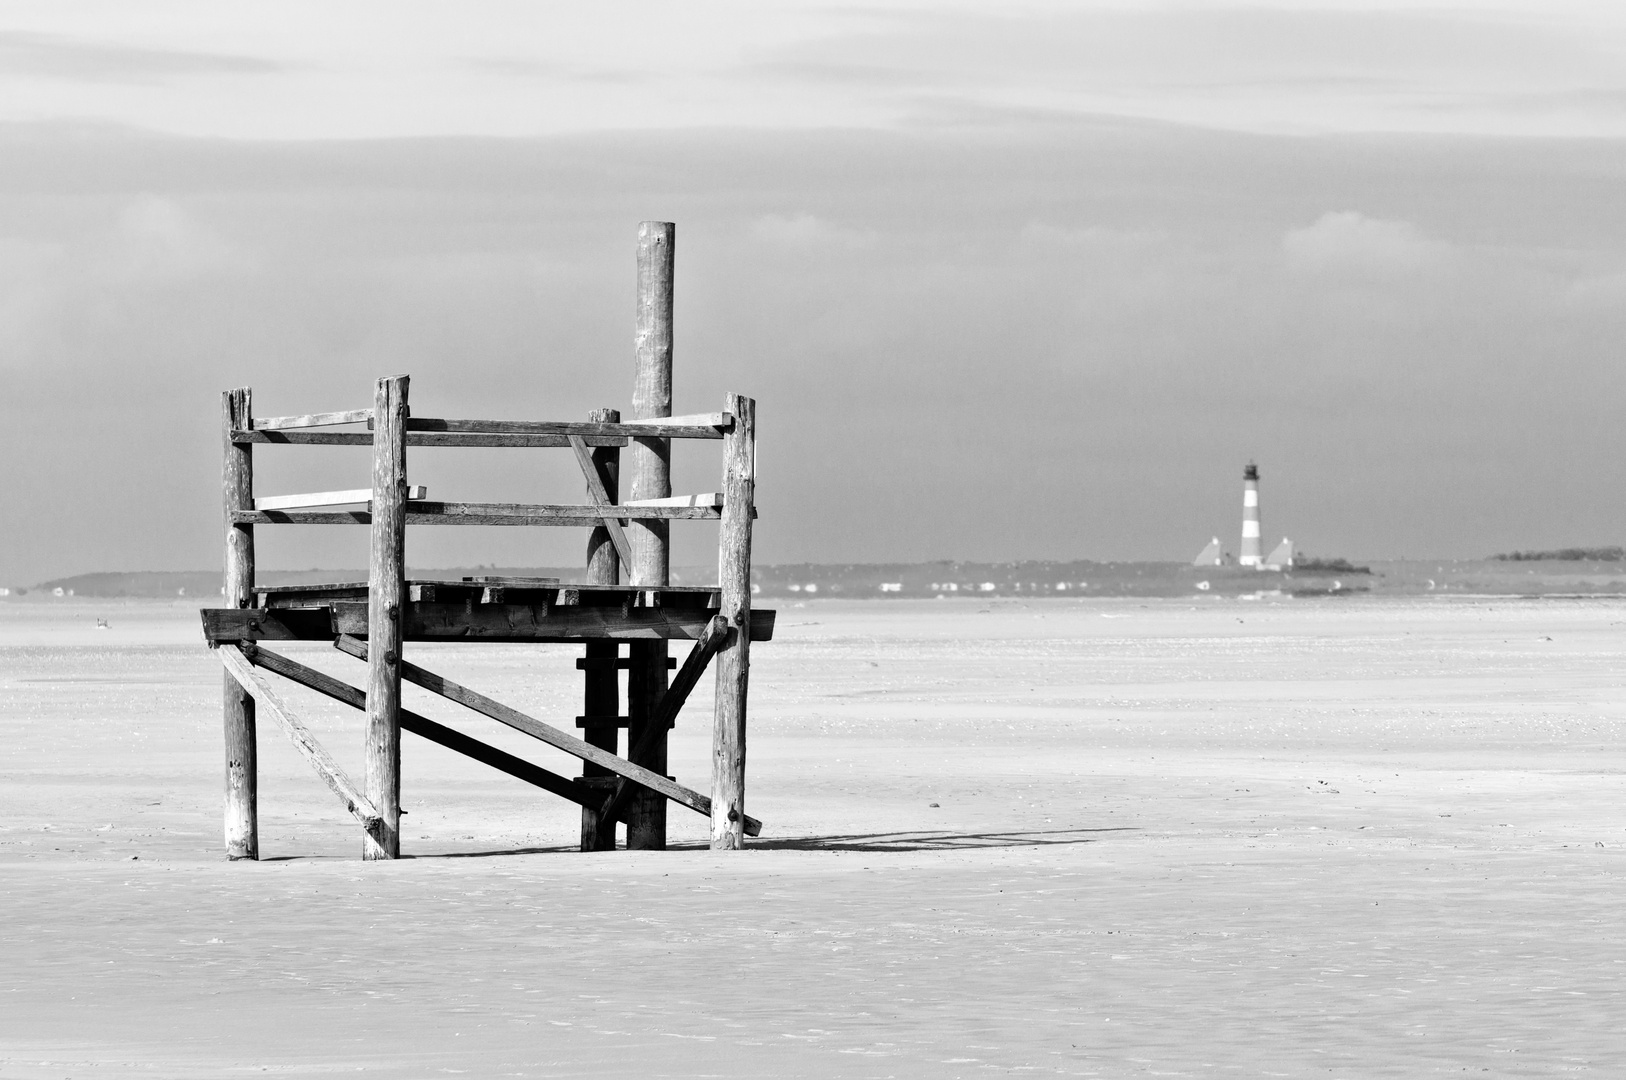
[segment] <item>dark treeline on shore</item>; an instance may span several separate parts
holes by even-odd
[[[762,599],[945,599],[1143,597],[1419,595],[1439,593],[1505,595],[1626,594],[1626,568],[1616,547],[1516,553],[1475,560],[1380,560],[1358,564],[1342,558],[1307,559],[1288,571],[1262,571],[1238,567],[1198,567],[1176,562],[1022,561],[764,565],[753,569],[753,589]],[[5,597],[194,600],[201,606],[215,606],[222,591],[219,571],[84,573],[2,593]],[[408,575],[419,580],[457,580],[464,577],[556,577],[567,583],[581,578],[580,567],[477,567],[413,568]],[[366,580],[360,568],[260,571],[257,582],[268,586]],[[702,585],[715,582],[715,567],[674,567],[673,584]]]

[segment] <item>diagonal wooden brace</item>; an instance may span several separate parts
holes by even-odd
[[[217,651],[225,668],[254,699],[262,707],[276,719],[294,745],[368,832],[375,835],[382,821],[372,803],[368,800],[286,704],[253,670],[249,661],[239,646],[222,644]]]
[[[711,800],[667,778],[511,708],[473,690],[403,660],[399,663],[402,679],[445,697],[576,757],[593,763],[705,816],[711,814]],[[334,642],[336,648],[358,659],[367,659],[368,643],[343,634]],[[760,835],[761,821],[746,816],[743,826],[750,836]]]
[[[629,749],[629,759],[646,755],[672,723],[715,653],[725,645],[732,630],[724,617],[714,616],[707,624],[646,723],[638,743]],[[622,814],[636,789],[636,785],[621,777],[600,813],[605,820],[615,820]]]
[[[401,728],[579,805],[598,807],[604,798],[602,790],[552,772],[406,709],[400,711]],[[365,693],[360,689],[277,653],[246,644],[242,650],[250,663],[283,676],[294,682],[358,709],[365,709]]]
[[[592,457],[592,453],[581,436],[572,434],[568,436],[576,457],[585,477],[590,495],[601,516],[625,572],[630,576],[632,572],[632,557],[631,548],[619,518],[610,515],[610,511],[615,507],[609,497],[607,487]]]

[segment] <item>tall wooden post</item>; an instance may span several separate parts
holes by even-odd
[[[223,509],[225,517],[224,584],[224,606],[241,609],[252,604],[255,567],[253,526],[231,522],[232,510],[253,510],[252,444],[235,444],[230,433],[234,430],[251,429],[251,389],[239,388],[223,393]],[[223,717],[225,754],[224,836],[229,859],[258,859],[257,808],[257,750],[255,701],[229,673],[223,675]]]
[[[585,645],[584,696],[584,715],[591,717],[619,717],[619,644],[614,641],[591,641]],[[586,581],[590,584],[617,584],[620,580],[618,555],[607,528],[600,524],[589,533],[586,558]],[[616,820],[602,820],[596,807],[582,806],[581,847],[583,851],[615,850]],[[619,502],[620,449],[616,447],[599,447],[592,450],[592,459],[610,502]],[[617,754],[619,729],[613,721],[609,725],[586,726],[582,737],[590,744]],[[613,774],[601,766],[584,761],[582,779],[603,788],[606,798],[613,789]],[[590,412],[589,421],[600,423],[618,423],[621,418],[619,410],[601,409]]]
[[[755,402],[752,398],[730,393],[726,408],[735,420],[724,441],[723,505],[719,541],[719,586],[721,594],[721,614],[731,626],[730,638],[716,657],[716,686],[713,737],[713,772],[711,846],[713,850],[736,850],[743,847],[746,738],[746,711],[749,665],[751,535],[755,472]]]
[[[643,419],[672,416],[675,223],[645,221],[640,225],[637,258],[637,306],[632,419]],[[629,746],[638,746],[646,725],[668,686],[668,643],[664,640],[631,642],[628,685]],[[670,585],[669,522],[649,520],[629,523],[628,535],[632,551],[631,584],[651,587]],[[670,438],[637,438],[629,448],[630,499],[666,498],[672,494],[670,476]],[[666,799],[641,789],[628,804],[627,848],[661,850],[666,847]],[[664,776],[668,767],[668,739],[662,729],[632,761]]]
[[[379,379],[375,393],[373,442],[374,454],[371,512],[371,553],[369,569],[369,625],[366,758],[366,795],[378,812],[381,820],[377,836],[363,834],[363,859],[371,860],[399,858],[401,661],[403,614],[405,595],[406,434],[409,376],[402,375]]]

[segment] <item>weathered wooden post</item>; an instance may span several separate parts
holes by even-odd
[[[399,858],[401,657],[405,592],[406,442],[409,376],[381,378],[376,385],[373,424],[374,459],[371,510],[371,550],[369,577],[367,726],[366,745],[366,795],[379,815],[378,835],[364,834],[363,858],[369,860]]]
[[[619,673],[619,644],[614,641],[590,641],[585,644],[584,681],[584,741],[612,753],[618,753],[618,721],[620,710]],[[591,530],[586,547],[586,583],[614,585],[620,581],[619,558],[607,526],[599,525]],[[615,850],[616,818],[602,819],[597,807],[582,806],[581,847],[583,851]],[[620,449],[616,447],[597,447],[590,456],[609,502],[619,502]],[[613,788],[614,773],[592,762],[583,762],[582,779],[603,789],[607,798]],[[588,420],[598,423],[619,423],[620,412],[612,408],[591,411]],[[608,721],[595,726],[592,718]]]
[[[755,402],[752,398],[730,393],[725,410],[733,415],[733,425],[725,435],[723,493],[719,542],[719,586],[721,594],[721,614],[732,628],[727,642],[716,657],[716,683],[713,740],[713,785],[711,811],[711,847],[715,850],[736,850],[743,847],[747,688],[749,668],[751,585],[751,543],[755,470]]]
[[[233,523],[232,511],[253,509],[252,445],[233,443],[232,431],[252,428],[250,388],[239,388],[223,393],[223,508],[225,520],[224,583],[224,605],[229,608],[245,608],[252,604],[255,566],[253,525]],[[255,701],[229,673],[223,675],[223,715],[225,754],[224,836],[229,859],[258,859],[257,810],[257,750]]]
[[[646,221],[640,224],[637,258],[637,305],[632,419],[670,417],[672,412],[675,223]],[[663,729],[651,739],[640,738],[668,685],[668,644],[664,639],[631,642],[628,685],[629,747],[641,747],[633,762],[665,776],[668,766],[668,737]],[[670,585],[669,522],[656,520],[630,522],[629,537],[633,558],[630,584],[653,587]],[[635,438],[629,448],[630,500],[670,497],[670,438]],[[666,799],[643,789],[630,800],[627,831],[627,848],[661,850],[666,847]]]

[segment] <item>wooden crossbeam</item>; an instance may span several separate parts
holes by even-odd
[[[251,427],[255,430],[284,430],[331,426],[363,422],[371,422],[373,414],[371,409],[353,410],[278,417],[254,418],[251,422]]]
[[[598,807],[604,800],[603,790],[576,782],[406,709],[401,709],[401,728],[577,804]],[[364,710],[366,703],[363,690],[274,652],[249,645],[241,650],[251,663],[355,708]]]
[[[631,547],[623,529],[621,520],[609,513],[614,505],[608,494],[608,490],[590,451],[580,435],[571,434],[569,438],[576,457],[586,480],[590,497],[602,515],[603,524],[608,532],[623,568],[630,578],[632,571],[632,556]]]
[[[596,526],[604,520],[597,505],[579,504],[529,504],[416,500],[407,505],[406,523],[417,525],[575,526]],[[367,510],[233,510],[230,516],[232,524],[370,524],[372,514]],[[718,520],[721,515],[719,508],[703,505],[662,505],[626,506],[612,504],[618,529],[621,520]]]
[[[624,613],[620,607],[556,606],[533,604],[472,605],[472,609],[461,603],[410,603],[403,614],[405,638],[409,641],[476,640],[522,642],[573,642],[586,640],[697,639],[710,616],[706,610],[675,607],[633,608]],[[339,599],[311,608],[238,609],[208,608],[199,610],[204,637],[211,646],[255,640],[331,640],[338,634],[369,637],[369,605],[362,600]],[[751,640],[771,640],[775,614],[771,609],[752,612]]]
[[[703,815],[710,817],[712,800],[659,774],[629,762],[563,731],[502,704],[488,697],[402,659],[399,664],[402,679],[463,705],[576,757],[595,764]],[[359,659],[367,659],[367,643],[344,634],[335,641],[335,647]],[[754,836],[759,834],[762,823],[748,816],[745,820],[746,833]]]
[[[723,505],[724,497],[720,491],[702,494],[646,499],[629,500],[619,504],[623,506],[644,507],[670,506],[677,507],[704,507],[720,509]]]
[[[373,495],[372,489],[364,488],[279,496],[267,496],[254,498],[254,508],[259,511],[341,505],[370,502]],[[406,496],[408,500],[423,500],[428,493],[425,485],[410,485]]]
[[[678,713],[714,655],[726,642],[731,631],[726,620],[715,615],[708,623],[648,720],[637,743],[629,748],[628,759],[647,754],[664,732],[674,725]],[[635,786],[622,778],[605,803],[601,817],[614,820],[621,815],[635,792]],[[746,830],[749,835],[757,836],[759,831],[752,831],[751,818],[746,818]]]
[[[251,664],[241,649],[234,645],[222,645],[218,651],[224,667],[253,698],[262,707],[274,717],[297,749],[369,833],[376,833],[382,822],[377,810],[280,697],[254,672]]]
[[[665,417],[633,422],[480,420],[413,417],[407,420],[408,432],[427,432],[538,435],[571,435],[607,437],[722,439],[725,429],[732,426],[732,418],[722,414],[704,414],[690,417]]]
[[[732,428],[734,421],[733,416],[726,412],[704,414],[690,414],[678,416],[655,417],[640,419],[626,419],[621,421],[621,426],[628,427],[654,428],[683,427],[709,427],[725,432]],[[658,437],[659,432],[647,432],[639,432],[639,437]]]
[[[561,448],[570,445],[567,436],[562,434],[530,434],[479,432],[409,431],[404,436],[409,447],[524,447]],[[235,444],[328,445],[371,445],[374,437],[370,431],[342,431],[233,429],[230,440]],[[586,440],[589,446],[627,446],[631,440],[627,435],[586,435]]]

